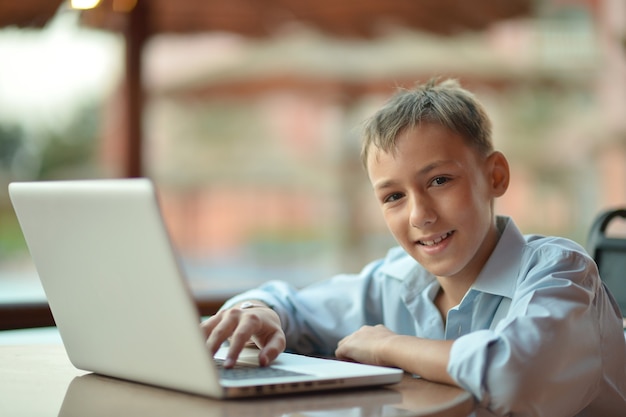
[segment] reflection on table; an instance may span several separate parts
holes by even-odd
[[[62,346],[35,346],[0,346],[0,368],[3,374],[0,380],[0,415],[21,416],[123,416],[213,416],[228,417],[313,416],[317,417],[354,416],[404,417],[409,416],[468,416],[476,406],[470,394],[460,389],[419,379],[406,375],[399,384],[378,388],[353,389],[338,391],[231,400],[217,400],[96,375],[78,370],[71,365]]]

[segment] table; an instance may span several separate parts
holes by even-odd
[[[249,399],[217,400],[109,378],[78,370],[71,365],[62,345],[0,345],[0,415],[16,417],[77,416],[121,416],[169,417],[178,415],[189,417],[199,416],[208,417],[246,416],[263,417],[277,416],[288,417],[375,416],[394,417],[419,416],[468,416],[475,407],[473,396],[459,388],[435,383],[405,375],[400,383],[382,388],[352,389],[344,391],[324,392]]]

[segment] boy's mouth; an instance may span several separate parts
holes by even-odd
[[[454,232],[452,231],[444,234],[431,240],[418,240],[418,244],[422,245],[423,246],[434,246],[440,243],[450,237]]]

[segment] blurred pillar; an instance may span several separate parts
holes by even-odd
[[[143,138],[142,122],[144,98],[142,80],[142,62],[143,48],[148,35],[147,18],[148,6],[146,1],[139,0],[128,15],[128,21],[124,35],[126,44],[126,67],[125,71],[126,81],[126,99],[125,97],[127,115],[126,122],[126,137],[127,143],[124,173],[125,177],[139,177],[143,175],[143,160],[142,156]]]

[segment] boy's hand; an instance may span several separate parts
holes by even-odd
[[[397,335],[381,324],[376,326],[364,326],[355,332],[339,341],[335,354],[340,359],[350,360],[362,363],[374,365],[389,366],[390,362],[383,352],[385,344],[393,337]]]
[[[259,348],[259,365],[268,366],[286,347],[286,339],[277,313],[270,308],[258,302],[254,302],[255,307],[243,309],[237,306],[220,312],[201,323],[201,327],[207,340],[205,344],[213,356],[223,343],[229,339],[230,347],[224,364],[226,368],[234,366],[238,357],[248,341],[253,341]]]
[[[350,360],[373,365],[396,367],[430,380],[458,386],[457,382],[448,374],[447,369],[453,340],[435,340],[397,334],[382,325],[375,326],[364,326],[352,334],[339,341],[335,354],[338,358]]]

